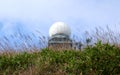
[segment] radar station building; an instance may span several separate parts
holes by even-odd
[[[78,48],[77,43],[73,42],[74,41],[70,38],[71,32],[71,30],[69,26],[63,22],[58,22],[54,23],[50,28],[49,33],[48,48],[59,50],[60,48],[60,50],[63,49],[77,49]]]

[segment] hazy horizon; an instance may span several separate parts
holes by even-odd
[[[0,3],[0,35],[8,35],[16,32],[18,28],[23,29],[23,32],[28,32],[33,33],[37,35],[36,31],[40,31],[42,35],[48,36],[48,32],[50,27],[53,23],[58,21],[62,21],[66,23],[71,27],[73,35],[74,34],[81,34],[85,31],[88,30],[93,29],[96,27],[100,26],[104,28],[107,24],[111,29],[116,30],[118,30],[119,32],[120,24],[120,1],[118,0],[78,0],[1,0]]]

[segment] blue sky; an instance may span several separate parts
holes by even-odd
[[[120,0],[0,0],[0,35],[8,35],[13,33],[17,31],[18,27],[19,28],[23,29],[23,32],[31,32],[36,34],[36,32],[37,30],[41,32],[43,35],[48,36],[49,27],[55,22],[58,21],[62,21],[66,23],[71,27],[73,34],[81,34],[85,31],[94,29],[94,28],[99,26],[104,27],[107,25],[112,29],[117,30],[119,30],[120,26]]]

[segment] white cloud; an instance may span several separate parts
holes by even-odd
[[[119,23],[120,19],[120,9],[119,11],[120,5],[120,1],[116,0],[80,0],[1,0],[0,3],[0,15],[1,19],[5,18],[12,19],[18,19],[22,20],[29,29],[34,30],[38,29],[44,33],[48,33],[48,30],[51,24],[56,21],[63,21],[67,23],[72,27],[81,28],[79,29],[86,30],[83,28],[89,28],[100,25],[113,24],[113,25]],[[10,23],[10,24],[5,23],[3,29],[3,30],[8,29],[12,30],[12,27],[14,27],[14,25]]]

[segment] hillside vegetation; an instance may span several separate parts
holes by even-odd
[[[0,75],[120,75],[120,42],[119,38],[120,36],[118,33],[117,35],[108,28],[108,31],[100,30],[99,29],[101,28],[95,30],[97,31],[92,33],[94,34],[90,34],[86,32],[87,35],[84,36],[84,39],[78,38],[82,40],[79,41],[81,48],[80,50],[52,50],[44,47],[46,47],[47,42],[44,36],[37,37],[33,34],[32,38],[30,35],[25,35],[21,33],[16,34],[18,35],[11,36],[11,38],[9,38],[4,36],[0,41]],[[12,39],[12,44],[10,44],[11,39]],[[41,46],[42,48],[46,48],[44,49],[41,49]],[[37,45],[36,43],[37,41]]]
[[[4,74],[5,75],[29,75],[27,74],[32,75],[119,75],[120,73],[120,48],[113,45],[107,44],[109,43],[104,44],[103,45],[101,41],[99,41],[93,46],[87,46],[83,51],[69,50],[56,51],[56,50],[43,49],[42,51],[24,52],[16,53],[10,52],[6,52],[0,55],[0,75]]]

